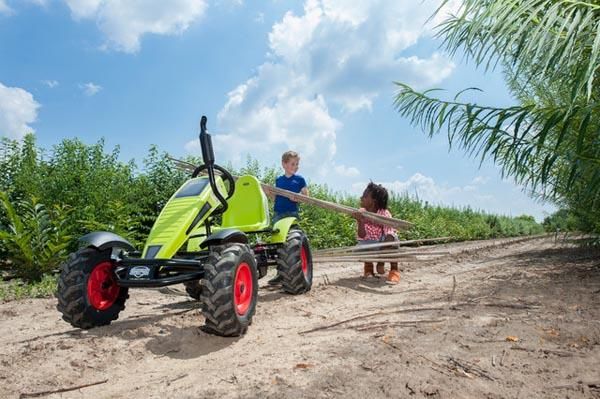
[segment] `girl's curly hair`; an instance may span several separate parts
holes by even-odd
[[[376,206],[377,210],[383,209],[387,209],[388,203],[388,192],[386,188],[381,185],[370,182],[367,186],[365,190],[364,194],[370,194],[374,201]]]

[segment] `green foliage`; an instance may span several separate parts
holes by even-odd
[[[451,102],[433,97],[431,91],[420,93],[401,83],[395,102],[398,111],[431,136],[446,130],[450,145],[457,145],[467,153],[484,159],[489,158],[502,167],[503,174],[514,177],[518,183],[529,186],[534,195],[554,201],[579,214],[588,230],[600,232],[600,226],[595,221],[600,219],[600,142],[597,137],[600,126],[600,92],[597,85],[600,62],[600,6],[592,2],[579,1],[503,0],[465,0],[458,15],[449,18],[439,26],[438,34],[443,40],[444,46],[452,55],[462,49],[466,57],[485,69],[502,66],[509,86],[520,104],[508,108],[491,107],[459,101],[460,91]]]
[[[67,218],[68,212],[64,206],[56,206],[49,210],[35,199],[18,201],[14,206],[10,201],[6,193],[0,191],[0,204],[6,212],[7,230],[0,230],[0,239],[6,248],[8,264],[17,276],[30,281],[39,281],[45,273],[51,273],[66,257],[66,249],[71,239],[68,233]]]
[[[57,282],[57,277],[53,275],[45,275],[38,281],[24,281],[16,279],[5,283],[0,281],[0,302],[15,300],[26,298],[37,298],[48,297],[52,295],[56,292]]]
[[[310,205],[301,205],[300,219],[300,227],[305,230],[314,248],[327,248],[352,245],[356,243],[356,225],[355,220],[346,215],[331,211],[318,207]],[[309,188],[310,195],[315,198],[344,205],[355,207],[357,206],[357,200],[347,198],[330,192],[326,186],[311,184]]]
[[[80,223],[84,228],[85,231],[109,231],[121,236],[133,244],[137,248],[143,247],[146,236],[142,234],[147,230],[143,222],[149,221],[151,216],[143,217],[136,215],[137,206],[133,204],[126,204],[117,200],[112,200],[105,205],[105,219],[93,219],[81,220]],[[85,213],[91,213],[93,210],[87,209]]]
[[[141,248],[154,221],[164,205],[189,175],[173,167],[166,154],[153,145],[144,161],[144,169],[137,171],[134,162],[124,163],[120,161],[118,148],[107,153],[103,141],[88,146],[78,140],[63,140],[46,156],[36,147],[32,135],[21,144],[3,139],[0,148],[0,183],[3,189],[0,210],[0,253],[0,264],[25,280],[26,284],[16,283],[0,289],[3,298],[15,298],[21,295],[35,295],[32,287],[38,287],[36,281],[48,282],[46,275],[55,270],[68,251],[74,250],[78,246],[77,238],[91,231],[113,231]],[[458,240],[531,234],[541,231],[541,227],[530,217],[511,218],[474,211],[468,208],[460,209],[433,206],[405,195],[392,195],[389,204],[392,214],[396,217],[414,222],[414,228],[399,235],[405,239],[451,236]],[[356,221],[346,215],[305,204],[301,206],[301,226],[308,234],[314,248],[322,248],[351,245],[356,242]],[[228,167],[235,175],[250,174],[269,184],[273,184],[282,171],[277,167],[262,167],[257,160],[248,158],[245,166],[238,170]],[[309,190],[312,197],[357,208],[359,198],[333,192],[325,185],[309,184]],[[197,164],[199,159],[187,158],[190,163]],[[39,287],[52,285],[42,283]]]

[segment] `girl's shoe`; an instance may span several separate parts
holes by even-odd
[[[390,271],[387,278],[386,283],[391,284],[398,284],[400,281],[400,272],[397,270],[390,270]]]
[[[378,263],[376,266],[377,273],[380,274],[385,274],[385,268],[383,263]]]

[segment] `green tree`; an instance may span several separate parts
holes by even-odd
[[[460,101],[462,91],[451,100],[434,97],[432,90],[421,93],[400,82],[395,102],[399,112],[432,136],[446,130],[450,143],[483,160],[489,158],[502,167],[503,174],[514,177],[516,181],[530,188],[533,195],[577,209],[589,221],[588,226],[598,232],[598,224],[592,221],[600,219],[600,142],[598,132],[600,128],[600,92],[597,85],[600,60],[600,5],[594,2],[564,0],[560,1],[520,0],[465,0],[458,14],[450,17],[438,27],[438,35],[443,41],[443,47],[453,55],[461,51],[478,66],[488,69],[501,65],[509,86],[519,103],[507,108],[486,106]]]

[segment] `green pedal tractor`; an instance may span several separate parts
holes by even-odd
[[[313,272],[311,250],[306,234],[299,229],[293,217],[281,219],[274,226],[270,223],[267,199],[257,179],[252,176],[242,176],[236,179],[225,169],[215,164],[211,138],[206,131],[206,116],[201,119],[200,142],[204,164],[196,168],[191,178],[176,191],[162,210],[151,231],[143,250],[139,252],[125,239],[111,232],[94,232],[79,238],[83,246],[62,265],[56,296],[58,300],[57,308],[67,322],[76,327],[87,329],[108,324],[117,319],[129,296],[129,288],[159,287],[184,283],[188,295],[200,301],[205,322],[204,331],[223,336],[238,336],[245,333],[256,310],[258,279],[266,275],[269,266],[276,266],[281,277],[283,291],[292,294],[300,294],[311,290]]]

